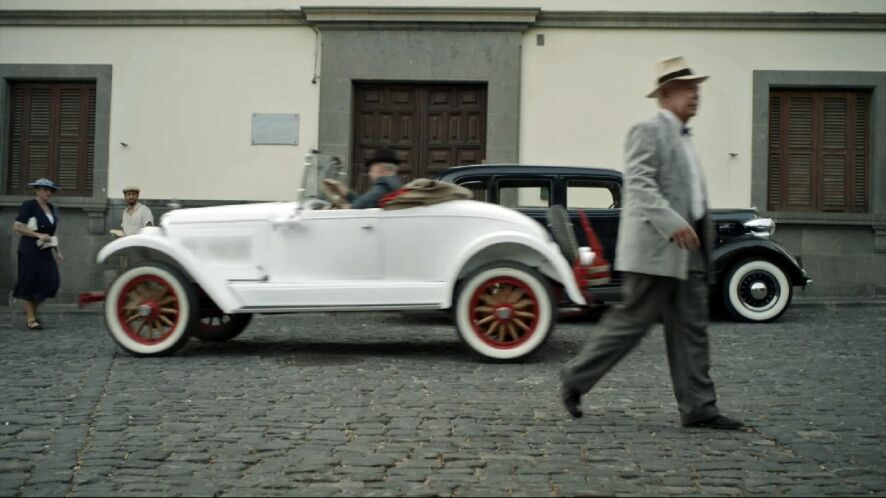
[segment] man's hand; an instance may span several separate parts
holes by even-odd
[[[347,187],[337,180],[331,179],[324,179],[323,182],[341,197],[346,197],[349,189]]]
[[[694,229],[688,225],[685,226],[675,231],[671,236],[671,240],[678,245],[681,249],[696,250],[700,245],[700,241]]]

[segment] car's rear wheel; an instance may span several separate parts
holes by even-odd
[[[244,331],[251,321],[253,314],[227,314],[216,308],[210,309],[201,311],[201,315],[196,327],[191,331],[191,335],[204,342],[223,342],[234,338]]]
[[[155,356],[169,354],[181,347],[187,341],[189,332],[196,324],[197,301],[193,286],[178,270],[163,264],[151,262],[136,266],[122,273],[110,286],[106,296],[105,309],[106,326],[113,339],[126,351],[139,356]]]
[[[462,340],[475,352],[487,358],[498,360],[513,360],[525,357],[538,349],[550,335],[554,327],[556,310],[553,293],[545,277],[533,269],[517,263],[497,263],[480,268],[464,279],[457,292],[455,304],[455,319],[458,332]]]
[[[745,259],[734,265],[726,275],[722,285],[722,291],[723,303],[728,313],[737,320],[752,322],[766,322],[774,320],[781,316],[786,310],[792,298],[792,286],[784,270],[771,261],[763,259]]]

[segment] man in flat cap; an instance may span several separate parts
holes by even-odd
[[[400,189],[402,184],[398,175],[398,167],[401,162],[393,150],[382,148],[375,152],[366,162],[367,171],[370,187],[364,194],[358,196],[337,180],[329,179],[324,180],[325,187],[333,202],[337,207],[360,209],[380,207],[379,202],[387,195]]]
[[[709,376],[708,313],[708,287],[711,276],[711,254],[713,231],[709,216],[706,188],[686,123],[698,112],[699,84],[708,78],[694,73],[682,57],[674,57],[658,63],[654,90],[646,96],[657,99],[660,109],[655,116],[634,126],[630,131],[625,144],[626,165],[622,211],[617,242],[615,267],[623,276],[623,302],[605,314],[577,356],[561,369],[561,398],[568,412],[576,418],[581,416],[580,399],[643,338],[654,323],[664,323],[670,373],[682,426],[718,429],[740,429],[744,424],[720,414],[713,381]]]
[[[128,186],[123,189],[123,193],[127,202],[127,207],[124,211],[122,217],[121,230],[114,230],[111,232],[118,236],[123,236],[132,235],[137,233],[146,226],[154,226],[154,218],[151,209],[139,202],[140,190],[138,186]]]

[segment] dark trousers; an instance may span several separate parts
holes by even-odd
[[[707,419],[719,414],[714,384],[709,375],[709,347],[706,329],[708,321],[708,287],[705,273],[691,272],[688,280],[633,273],[623,273],[623,302],[609,310],[601,319],[598,327],[591,331],[579,354],[567,363],[560,372],[564,386],[585,394],[645,336],[653,324],[660,322],[664,323],[669,368],[682,423],[687,424]]]

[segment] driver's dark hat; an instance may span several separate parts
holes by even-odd
[[[388,163],[398,165],[402,162],[396,155],[392,149],[382,148],[375,151],[373,155],[366,159],[365,165],[368,169],[373,163]]]

